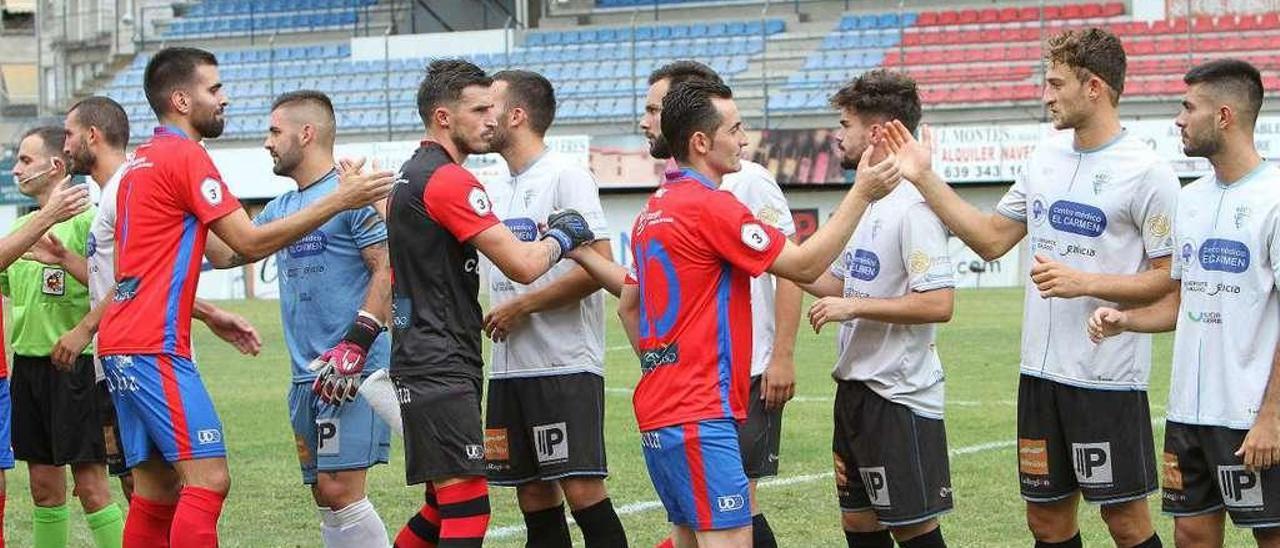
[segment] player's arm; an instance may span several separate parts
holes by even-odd
[[[863,214],[871,202],[888,194],[901,178],[896,157],[889,155],[876,165],[871,165],[870,158],[875,147],[869,146],[861,158],[854,183],[827,222],[802,244],[795,244],[788,240],[779,254],[767,270],[773,274],[805,284],[812,283],[820,277],[847,243]]]
[[[1154,302],[1140,307],[1121,309],[1109,307],[1099,307],[1089,318],[1087,328],[1089,334],[1094,343],[1100,342],[1105,338],[1124,332],[1155,333],[1171,331],[1175,328],[1181,301],[1180,281],[1173,280],[1175,290],[1164,295]]]
[[[387,242],[383,240],[361,248],[361,256],[371,276],[361,307],[344,336],[336,345],[311,362],[308,368],[318,374],[311,388],[323,401],[332,405],[338,405],[355,400],[358,395],[368,354],[379,336],[384,331],[391,312],[391,272]]]
[[[903,177],[915,185],[932,210],[949,229],[985,260],[990,261],[1003,256],[1023,239],[1027,233],[1026,224],[997,213],[985,213],[966,201],[957,193],[931,168],[932,154],[932,137],[930,129],[926,126],[921,127],[922,141],[917,141],[901,122],[896,121],[885,125],[888,148],[899,157]]]
[[[193,306],[192,317],[201,321],[217,336],[230,344],[243,354],[256,356],[260,352],[262,344],[261,338],[257,331],[244,317],[221,308],[207,301],[197,298]]]
[[[543,239],[533,242],[522,242],[501,222],[482,231],[468,242],[473,245],[491,261],[508,278],[518,283],[525,284],[531,283],[555,265],[561,256],[561,247],[555,240]]]
[[[809,322],[818,333],[823,325],[830,322],[856,319],[865,319],[878,322],[905,325],[944,323],[951,319],[954,300],[954,289],[949,287],[925,291],[912,291],[900,297],[886,298],[863,298],[825,297],[815,302],[811,307],[809,313]]]
[[[1260,471],[1280,464],[1280,346],[1273,354],[1273,359],[1267,383],[1255,422],[1246,435],[1241,445],[1234,454],[1242,459],[1243,464],[1251,471]]]
[[[575,265],[550,284],[511,300],[491,310],[484,318],[484,333],[497,341],[504,340],[509,333],[530,314],[572,305],[600,290],[602,286],[593,276],[580,266]],[[582,245],[581,253],[593,254],[602,258],[612,256],[612,250],[608,240],[599,240],[590,244]]]
[[[835,297],[843,295],[844,284],[843,280],[837,277],[829,271],[823,273],[818,279],[811,283],[805,284],[799,284],[799,287],[808,293],[818,298],[829,297]]]
[[[640,306],[640,287],[633,282],[622,285],[617,314],[631,346],[638,356],[640,355],[639,336]]]
[[[1125,305],[1139,305],[1153,302],[1177,290],[1178,284],[1170,278],[1171,257],[1167,256],[1151,259],[1149,269],[1135,274],[1121,275],[1085,272],[1073,269],[1036,253],[1030,276],[1044,298],[1054,297],[1069,298],[1088,296]]]
[[[794,352],[804,291],[796,283],[786,279],[778,278],[775,282],[774,310],[775,336],[770,360],[762,376],[762,397],[765,401],[766,408],[772,410],[780,409],[795,395],[795,371]]]
[[[392,285],[388,246],[385,241],[361,248],[361,256],[370,274],[370,280],[361,309],[374,315],[376,319],[385,325],[390,318]]]
[[[213,221],[209,227],[229,248],[232,253],[229,257],[216,251],[210,259],[218,268],[228,268],[257,261],[316,229],[341,211],[362,207],[380,199],[388,193],[394,181],[394,174],[388,171],[377,171],[362,173],[358,165],[340,169],[339,183],[336,190],[297,212],[291,215],[260,225],[254,225],[244,210],[239,208]]]
[[[48,232],[35,242],[22,258],[46,264],[58,266],[64,269],[74,278],[82,284],[88,286],[88,264],[86,258],[69,250],[53,232]]]
[[[15,261],[20,258],[54,225],[71,218],[87,210],[89,206],[88,192],[84,185],[68,186],[70,180],[69,176],[56,184],[44,206],[31,217],[28,221],[0,240],[0,269],[6,269]]]
[[[612,260],[608,255],[604,255],[587,246],[570,251],[567,256],[576,261],[589,276],[602,288],[616,297],[620,297],[622,288],[627,274],[626,269]]]
[[[88,345],[99,328],[101,320],[115,293],[115,286],[112,286],[100,301],[94,304],[88,313],[71,329],[66,332],[55,342],[50,354],[51,361],[59,370],[70,371],[76,359]]]

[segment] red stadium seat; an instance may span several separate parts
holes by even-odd
[[[953,25],[957,23],[958,19],[958,13],[953,10],[939,12],[939,17],[936,24],[943,25]]]
[[[966,9],[959,12],[957,24],[973,24],[978,22],[979,15],[977,10],[971,9]]]
[[[902,37],[902,44],[905,46],[914,46],[922,44],[922,34],[918,32],[905,32]]]
[[[1260,15],[1255,14],[1251,15],[1240,15],[1236,23],[1236,28],[1239,30],[1251,30],[1261,28],[1262,23],[1262,19]]]
[[[1000,11],[994,8],[986,8],[979,11],[978,23],[986,24],[997,23],[1000,19]]]
[[[1155,53],[1155,45],[1154,40],[1140,39],[1138,40],[1130,40],[1125,44],[1125,48],[1129,56],[1149,55]]]
[[[1004,8],[999,11],[998,21],[1002,23],[1007,23],[1019,21],[1019,10],[1016,8],[1009,7],[1011,8]]]
[[[1224,15],[1217,18],[1215,25],[1215,29],[1219,31],[1235,31],[1239,29],[1241,17],[1230,15]]]
[[[1271,29],[1280,28],[1280,12],[1272,11],[1264,14],[1259,21],[1258,28]]]
[[[1053,20],[1061,18],[1062,7],[1055,5],[1044,6],[1044,20]]]
[[[1206,32],[1214,28],[1213,17],[1206,15],[1197,15],[1192,22],[1192,30],[1195,32]]]
[[[1125,7],[1123,3],[1119,2],[1113,2],[1103,5],[1103,15],[1106,17],[1113,17],[1123,15],[1125,12]]]
[[[1059,18],[1071,20],[1083,18],[1084,14],[1083,7],[1079,4],[1067,4],[1062,6]]]
[[[971,30],[967,31],[960,31],[950,43],[967,44],[979,43],[983,42],[986,37],[993,34],[999,34],[986,30]]]
[[[1195,51],[1216,52],[1226,50],[1223,39],[1214,37],[1204,37],[1198,39],[1194,44]]]
[[[1038,21],[1040,17],[1039,7],[1024,7],[1018,9],[1017,21]]]
[[[1085,4],[1081,6],[1081,17],[1088,19],[1099,18],[1103,16],[1103,7],[1099,4],[1094,4]]]

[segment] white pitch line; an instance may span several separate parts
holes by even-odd
[[[807,483],[832,478],[834,472],[825,472],[770,479],[759,481],[758,488],[772,488]],[[957,448],[950,451],[952,457],[972,454],[1015,446],[1016,442],[1012,440],[1007,440],[973,445]],[[627,504],[617,508],[615,512],[619,517],[634,514],[641,513],[662,508],[661,502],[653,500]],[[493,528],[488,531],[487,538],[498,539],[511,538],[526,531],[524,525],[518,524]],[[572,525],[574,522],[571,517],[568,521]]]

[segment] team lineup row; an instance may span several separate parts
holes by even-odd
[[[1064,32],[1048,41],[1044,101],[1059,133],[1042,142],[993,214],[966,203],[930,168],[931,141],[914,81],[883,69],[862,74],[831,96],[841,120],[835,147],[856,180],[823,227],[798,244],[785,199],[766,169],[739,159],[747,137],[730,89],[704,64],[678,60],[652,73],[641,130],[670,168],[632,227],[630,270],[613,263],[596,185],[589,172],[545,148],[543,137],[555,118],[555,94],[545,77],[520,69],[489,75],[465,61],[432,62],[417,95],[427,137],[397,175],[336,158],[333,104],[317,91],[288,92],[275,100],[265,143],[277,173],[299,183],[250,220],[198,142],[221,135],[227,101],[212,53],[169,47],[151,58],[143,84],[160,123],[154,137],[126,156],[128,121],[117,103],[95,96],[71,107],[64,128],[32,130],[22,141],[14,179],[41,205],[0,242],[1,287],[15,302],[11,402],[13,456],[28,462],[37,510],[36,546],[66,545],[66,490],[36,491],[68,466],[100,546],[216,546],[218,514],[230,488],[221,423],[191,358],[190,319],[195,316],[242,352],[256,354],[261,342],[247,321],[194,298],[202,257],[224,269],[276,254],[285,337],[293,367],[290,411],[304,482],[312,487],[326,546],[388,546],[387,528],[364,493],[365,470],[387,459],[391,431],[404,434],[407,483],[424,485],[425,504],[394,537],[395,547],[479,546],[489,522],[488,484],[515,486],[531,546],[569,546],[566,501],[589,546],[626,546],[626,536],[604,486],[603,289],[619,297],[619,316],[643,369],[633,400],[648,472],[674,529],[664,544],[679,546],[775,546],[773,534],[755,502],[755,480],[776,474],[782,411],[794,388],[793,347],[803,290],[818,297],[806,316],[814,329],[839,321],[833,449],[843,527],[850,547],[945,546],[937,517],[953,508],[943,416],[943,369],[933,345],[935,324],[950,320],[954,290],[945,248],[948,230],[986,258],[1000,257],[1027,237],[1035,255],[1025,299],[1018,414],[1019,482],[1036,546],[1081,546],[1075,514],[1079,498],[1097,504],[1117,546],[1160,546],[1145,499],[1159,488],[1146,391],[1152,332],[1177,330],[1163,459],[1163,503],[1179,546],[1222,545],[1225,516],[1252,530],[1260,546],[1280,545],[1280,476],[1280,387],[1272,386],[1272,350],[1280,340],[1280,194],[1277,170],[1254,149],[1252,134],[1264,91],[1256,68],[1224,59],[1191,69],[1179,119],[1186,155],[1209,158],[1215,173],[1181,189],[1171,167],[1121,127],[1116,108],[1124,88],[1125,56],[1118,37],[1098,29]],[[470,153],[501,153],[512,171],[509,181],[485,187],[460,165]],[[91,212],[85,189],[66,185],[64,173],[87,174],[102,186],[103,202]],[[127,520],[106,494],[106,463],[126,483]],[[493,338],[487,412],[482,415],[482,336]],[[491,302],[486,314],[478,302],[480,268],[488,268]]]

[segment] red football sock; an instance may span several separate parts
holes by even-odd
[[[170,546],[185,548],[214,548],[218,547],[217,524],[224,501],[225,495],[200,487],[188,486],[182,488],[170,531]]]
[[[395,548],[436,548],[440,534],[440,517],[434,490],[429,482],[426,487],[425,502],[423,506],[406,524],[398,534],[394,542]]]
[[[123,548],[168,548],[171,525],[173,521],[176,505],[164,504],[149,500],[136,494],[131,499],[122,538]]]
[[[5,543],[4,538],[3,522],[5,505],[5,496],[3,492],[0,492],[0,548],[4,548]]]
[[[439,548],[447,548],[478,547],[482,545],[490,517],[490,510],[486,478],[482,477],[471,477],[470,479],[443,487],[437,488],[441,523]]]
[[[672,537],[668,537],[655,546],[655,548],[674,548],[674,542]]]

